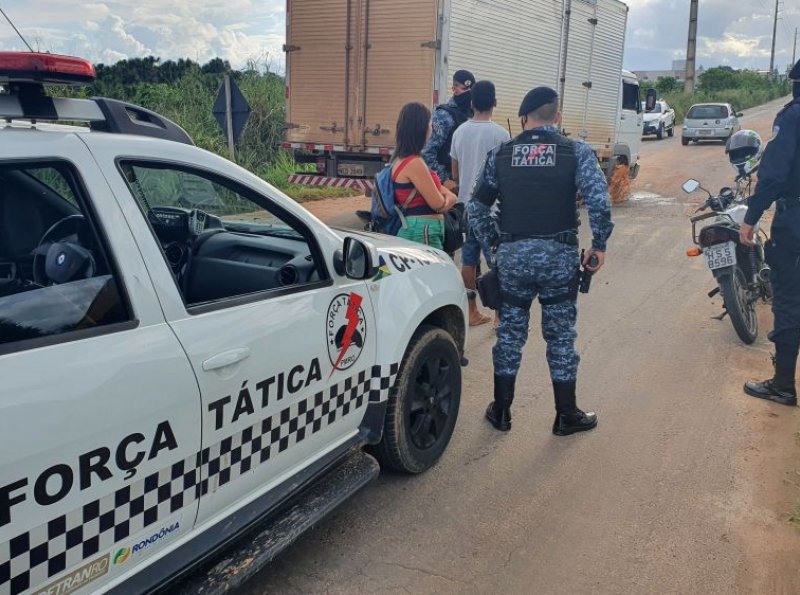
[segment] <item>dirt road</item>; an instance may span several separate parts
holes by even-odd
[[[579,347],[582,357],[578,403],[599,413],[599,429],[583,436],[556,438],[550,432],[553,404],[536,308],[515,401],[513,430],[505,436],[494,432],[482,417],[491,393],[493,330],[483,326],[470,333],[461,413],[452,444],[438,467],[419,477],[384,476],[298,542],[242,590],[243,595],[267,593],[599,593],[800,593],[800,532],[785,519],[800,500],[798,416],[793,409],[744,397],[740,386],[751,375],[769,374],[769,310],[761,305],[761,335],[754,347],[739,343],[729,322],[711,319],[722,310],[720,300],[705,296],[715,284],[699,259],[687,259],[685,249],[691,245],[687,198],[680,194],[680,183],[693,176],[714,190],[733,178],[721,144],[683,147],[676,138],[647,142],[633,200],[614,210],[617,225],[604,271],[595,280],[591,294],[580,298]],[[321,218],[340,224],[357,224],[351,214],[358,200],[309,205]],[[767,136],[778,103],[747,111],[743,123]]]

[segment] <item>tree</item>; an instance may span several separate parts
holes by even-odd
[[[720,67],[710,68],[706,70],[699,76],[701,88],[705,91],[713,92],[718,91],[737,88],[740,86],[737,75],[738,73],[728,66],[718,66]]]
[[[676,77],[670,76],[666,77],[659,77],[655,84],[655,87],[659,93],[659,94],[664,95],[670,94],[678,91],[681,87],[681,86]]]
[[[223,60],[219,58],[214,58],[202,66],[202,70],[203,74],[223,74],[231,72],[231,65],[227,60]]]

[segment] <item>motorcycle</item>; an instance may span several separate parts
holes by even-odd
[[[752,344],[758,336],[758,321],[755,304],[760,300],[765,302],[773,297],[770,279],[770,269],[765,260],[764,246],[768,239],[767,234],[759,226],[755,228],[755,246],[746,246],[740,242],[739,231],[747,211],[747,200],[750,195],[751,179],[749,175],[737,177],[736,188],[723,187],[715,197],[692,178],[683,184],[684,192],[691,193],[699,189],[708,193],[708,199],[695,212],[711,211],[704,214],[691,217],[693,242],[699,247],[687,251],[688,256],[704,256],[706,266],[712,273],[719,286],[707,294],[712,298],[721,292],[725,309],[719,319],[728,315],[739,338],[746,344]]]

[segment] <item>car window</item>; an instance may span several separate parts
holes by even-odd
[[[80,191],[75,173],[69,165],[62,163],[47,165],[37,164],[0,164],[0,351],[14,350],[17,343],[35,339],[47,341],[70,339],[69,333],[102,328],[131,320],[121,288],[111,264],[106,246],[99,234]]]
[[[639,97],[639,86],[633,83],[623,82],[623,86],[622,109],[635,111],[638,112],[642,111],[642,108]]]
[[[120,162],[121,172],[159,244],[187,308],[248,296],[258,299],[277,292],[294,291],[312,287],[329,279],[315,240],[308,228],[269,200],[233,182],[204,172],[161,163]]]
[[[696,105],[690,109],[687,115],[687,119],[720,119],[729,117],[727,107],[714,105]]]

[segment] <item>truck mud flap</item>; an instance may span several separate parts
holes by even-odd
[[[362,450],[356,449],[327,473],[293,499],[274,517],[259,528],[255,534],[246,535],[223,554],[210,569],[190,577],[178,585],[172,593],[183,595],[216,595],[230,592],[239,587],[262,569],[301,535],[378,476],[380,469],[376,460]]]

